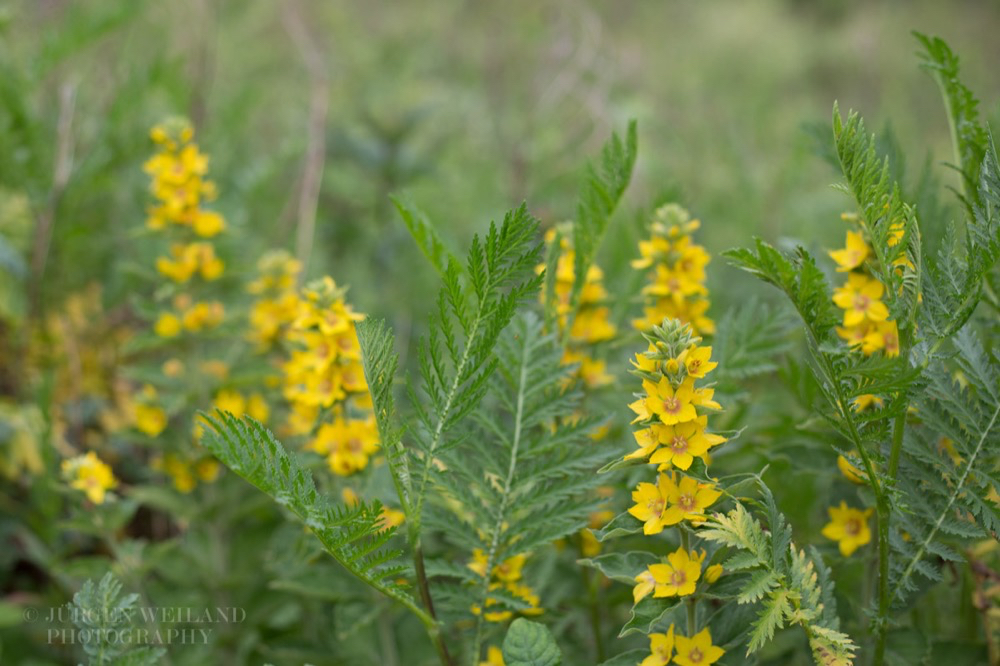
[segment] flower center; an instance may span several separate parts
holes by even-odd
[[[681,404],[679,400],[675,398],[666,398],[662,401],[664,410],[669,413],[674,414],[680,411]]]
[[[671,575],[670,581],[675,587],[679,587],[686,582],[686,574],[682,571],[674,571]]]
[[[898,352],[898,339],[896,335],[890,333],[885,336],[885,346],[887,351],[894,352]]]
[[[695,508],[696,504],[694,496],[689,494],[682,494],[678,500],[678,505],[687,512]]]
[[[671,442],[671,449],[676,453],[683,453],[687,451],[688,446],[688,442],[683,436],[678,435],[673,438]]]
[[[352,438],[348,440],[348,446],[349,450],[353,453],[360,453],[363,448],[363,444],[359,438]]]
[[[699,370],[701,363],[701,359],[694,359],[688,362],[688,371],[693,374]]]
[[[700,663],[703,659],[703,653],[698,648],[694,648],[689,652],[688,657],[689,661],[696,663]]]
[[[845,532],[849,535],[854,536],[861,532],[861,527],[860,522],[856,519],[849,519],[845,525]]]
[[[663,499],[655,499],[647,502],[647,507],[651,512],[657,516],[659,516],[662,514],[665,504]]]
[[[864,311],[868,309],[870,303],[870,299],[867,295],[859,294],[855,296],[853,305],[855,310]]]

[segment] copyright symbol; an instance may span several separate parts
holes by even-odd
[[[39,613],[36,608],[28,607],[23,612],[23,617],[24,621],[30,623],[34,622],[38,619]]]

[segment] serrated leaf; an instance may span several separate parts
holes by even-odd
[[[502,648],[504,663],[508,666],[557,666],[561,663],[562,655],[551,632],[545,625],[522,618],[518,618],[512,622],[503,641]]]

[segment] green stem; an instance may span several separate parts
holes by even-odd
[[[686,600],[686,606],[687,636],[691,637],[695,635],[697,627],[697,616],[696,601],[693,595]],[[690,553],[690,537],[688,531],[682,527],[680,530],[681,546],[686,552]]]
[[[441,635],[439,626],[437,622],[425,567],[421,544],[418,540],[414,545],[413,555],[416,575],[421,598],[427,613],[421,611],[417,613],[424,625],[430,639],[434,645],[440,659],[442,666],[453,666],[453,662]],[[410,608],[416,612],[415,608]]]
[[[588,592],[588,598],[590,615],[591,631],[594,638],[596,655],[598,664],[605,661],[606,657],[601,625],[601,614],[599,594],[599,577],[591,575],[590,569],[584,567],[580,568],[584,584]]]

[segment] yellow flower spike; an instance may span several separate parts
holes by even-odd
[[[852,231],[847,231],[846,238],[846,248],[839,250],[830,251],[828,255],[837,263],[837,272],[848,272],[862,265],[870,253],[870,248],[860,233]]]
[[[649,566],[648,570],[652,575],[655,582],[653,598],[661,598],[675,596],[688,596],[694,593],[697,582],[701,575],[701,565],[706,555],[703,550],[700,555],[694,553],[690,553],[682,547],[667,556],[668,564],[654,564]]]
[[[855,552],[858,548],[867,544],[871,541],[871,534],[868,524],[868,518],[872,515],[873,509],[861,510],[848,507],[846,502],[842,501],[839,507],[830,507],[828,511],[831,522],[826,525],[821,532],[824,537],[838,542],[839,550],[844,557],[848,557]]]
[[[679,666],[710,666],[719,660],[726,653],[723,649],[712,644],[710,631],[707,627],[691,638],[678,635],[675,640],[675,645],[677,652],[673,662]]]
[[[672,623],[666,633],[655,633],[649,634],[651,654],[644,659],[639,666],[665,666],[670,663],[673,654],[675,642],[674,630],[674,626]]]
[[[114,476],[110,466],[100,460],[95,452],[91,451],[85,455],[62,461],[62,474],[69,480],[72,488],[85,492],[88,500],[94,504],[103,504],[106,498],[107,491],[116,487],[118,483]]]

